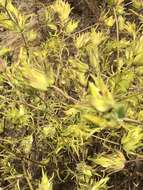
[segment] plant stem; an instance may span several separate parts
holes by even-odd
[[[119,41],[119,27],[118,18],[116,13],[116,9],[114,7],[113,12],[114,10],[114,14],[116,25],[116,39],[118,43]],[[119,49],[117,45],[117,58],[119,64]]]
[[[137,125],[143,125],[143,122],[136,120],[128,118],[124,118],[123,121],[129,123],[133,123]]]
[[[19,30],[24,43],[27,53],[28,57],[29,55],[29,50],[28,45],[26,41],[25,37],[21,28],[19,25],[18,20],[13,18],[9,12],[9,10],[7,8],[7,2],[8,4],[7,0],[6,1],[5,6],[5,10],[10,20],[17,26]]]
[[[53,85],[52,88],[56,91],[67,99],[74,103],[78,103],[78,100],[77,100],[70,96],[66,93],[64,92],[59,88]]]
[[[25,177],[26,180],[29,186],[30,190],[34,190],[31,183],[29,178],[29,174],[27,172],[24,161],[22,164],[23,170]]]

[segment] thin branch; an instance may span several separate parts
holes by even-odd
[[[57,92],[63,96],[67,99],[74,103],[78,103],[78,100],[77,100],[70,96],[65,92],[63,91],[59,88],[54,85],[51,87]]]
[[[6,0],[5,6],[5,10],[10,20],[17,26],[19,30],[24,43],[27,53],[28,57],[29,55],[29,50],[25,37],[21,28],[19,25],[18,21],[16,20],[18,19],[14,19],[9,12],[9,10],[7,8],[7,3],[8,3]]]
[[[112,10],[114,11],[114,15],[116,24],[116,39],[118,43],[119,41],[119,26],[118,19],[115,8]],[[117,59],[119,63],[119,49],[117,45]]]
[[[27,158],[23,156],[21,156],[21,159],[23,159],[23,161],[28,161],[33,163],[34,164],[38,165],[42,167],[46,166],[46,164],[41,163],[35,160],[33,160],[29,158]]]
[[[23,170],[25,177],[26,180],[29,186],[30,190],[34,190],[30,181],[28,172],[27,172],[24,161],[22,164]]]
[[[124,118],[123,121],[129,123],[133,123],[137,125],[142,125],[143,127],[143,122],[136,120],[128,118]]]
[[[137,158],[132,160],[128,160],[124,163],[127,163],[136,162],[143,161],[143,158]]]

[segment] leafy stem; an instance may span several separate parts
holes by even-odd
[[[26,50],[28,58],[29,56],[29,50],[27,42],[25,37],[23,33],[23,30],[21,28],[17,19],[12,17],[12,16],[7,8],[7,4],[8,4],[7,0],[6,0],[5,5],[5,7],[4,7],[7,14],[9,18],[18,28],[24,43]]]

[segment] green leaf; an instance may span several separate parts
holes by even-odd
[[[127,110],[127,106],[123,104],[116,104],[114,110],[115,113],[118,119],[120,119],[124,118]]]

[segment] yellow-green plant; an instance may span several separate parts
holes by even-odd
[[[87,25],[91,18],[81,19],[75,15],[76,9],[73,8],[68,1],[60,0],[48,1],[48,3],[38,0],[29,0],[25,1],[11,0],[0,0],[0,177],[0,186],[4,189],[19,190],[26,189],[35,190],[70,189],[71,186],[73,190],[105,190],[113,186],[114,189],[119,189],[114,181],[117,175],[125,180],[125,189],[129,187],[126,183],[128,175],[130,178],[132,188],[137,183],[140,189],[140,181],[138,180],[141,175],[137,170],[130,176],[130,163],[138,164],[136,168],[140,168],[140,161],[142,158],[142,145],[143,141],[142,120],[142,110],[143,58],[143,26],[142,24],[143,18],[141,14],[142,4],[139,0],[134,0],[126,4],[126,1],[120,0],[107,0],[106,5],[100,1],[101,13],[95,24],[88,26]],[[137,182],[133,183],[136,177]]]

